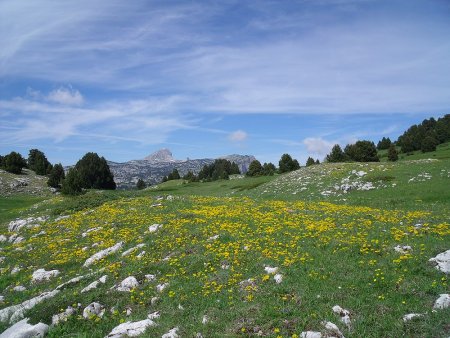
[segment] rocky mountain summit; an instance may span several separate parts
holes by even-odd
[[[134,187],[139,178],[147,182],[153,184],[160,182],[164,176],[166,176],[176,168],[179,172],[181,176],[185,175],[189,170],[196,174],[206,165],[213,163],[215,159],[208,158],[200,159],[193,159],[179,160],[175,159],[169,149],[161,149],[140,160],[134,160],[122,163],[108,161],[109,166],[114,175],[114,180],[119,188],[124,189]],[[256,157],[249,155],[235,155],[224,156],[219,158],[230,160],[230,162],[234,162],[239,166],[241,173],[247,172],[249,165]]]

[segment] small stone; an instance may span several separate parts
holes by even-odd
[[[146,280],[150,282],[156,279],[156,275],[150,274],[146,274],[145,276]]]
[[[321,332],[311,331],[305,331],[300,334],[300,338],[322,338],[322,336]]]
[[[284,277],[280,274],[276,274],[274,277],[275,282],[278,284],[280,284],[282,282],[283,278]]]
[[[272,274],[276,274],[278,271],[278,267],[273,267],[267,266],[263,269],[267,272],[265,273]]]
[[[204,315],[202,319],[202,324],[207,324],[209,321],[209,317],[206,315]]]
[[[125,292],[129,292],[134,288],[138,287],[139,285],[138,281],[137,280],[134,276],[130,276],[126,278],[125,278],[116,289],[118,291]]]
[[[160,318],[160,311],[156,311],[148,315],[148,319],[152,319],[151,320]]]
[[[412,314],[407,314],[403,316],[403,321],[405,322],[410,321],[414,319],[419,318],[424,316],[424,314],[410,313]]]
[[[169,283],[162,283],[164,284],[159,284],[156,286],[156,290],[161,293],[167,286],[168,288]]]
[[[339,338],[344,338],[343,334],[341,332],[338,327],[334,323],[326,321],[323,321],[322,324],[325,328],[326,331],[331,334],[335,335]]]
[[[104,306],[99,303],[95,302],[94,302],[90,304],[83,310],[83,317],[86,319],[91,319],[94,317],[102,318],[104,314],[105,310]]]
[[[161,338],[179,338],[179,335],[177,333],[179,329],[180,328],[176,327],[172,329],[167,332],[168,333],[163,334]]]
[[[13,289],[14,291],[21,292],[26,290],[26,288],[24,286],[20,285],[19,286],[15,286]]]
[[[152,233],[157,231],[158,229],[162,227],[162,224],[152,224],[154,225],[150,225],[148,229],[148,231]]]

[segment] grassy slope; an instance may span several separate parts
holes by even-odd
[[[161,310],[158,326],[149,330],[147,337],[159,336],[178,325],[182,337],[190,337],[201,331],[204,337],[252,336],[261,329],[263,335],[288,337],[306,330],[322,330],[321,320],[329,320],[337,324],[347,337],[447,337],[450,311],[446,310],[431,313],[431,306],[440,293],[449,292],[447,278],[426,262],[429,258],[449,248],[449,200],[450,163],[441,149],[437,154],[443,160],[371,164],[329,164],[305,168],[286,175],[205,183],[166,182],[158,187],[139,192],[92,192],[82,197],[46,200],[28,214],[70,214],[70,218],[57,222],[49,221],[38,228],[21,231],[25,239],[45,229],[46,234],[17,245],[2,245],[7,262],[2,264],[1,289],[20,283],[29,289],[23,293],[4,290],[7,305],[16,304],[88,270],[81,267],[86,257],[123,239],[126,249],[138,243],[144,243],[146,252],[139,260],[137,252],[126,258],[114,254],[95,265],[94,272],[103,266],[109,279],[105,286],[83,295],[79,291],[97,277],[92,277],[81,283],[63,291],[57,297],[38,306],[28,314],[35,320],[50,321],[50,316],[78,301],[84,306],[96,300],[108,307],[105,317],[96,323],[75,317],[50,331],[51,338],[75,334],[80,337],[102,337],[122,321],[144,319],[149,311]],[[348,176],[351,181],[371,182],[381,188],[368,191],[353,190],[345,194],[332,188]],[[31,273],[38,268],[59,269],[64,273],[56,280],[38,285],[30,284]],[[107,291],[112,285],[133,274],[143,283],[132,294]],[[352,311],[353,327],[348,331],[330,309],[337,304]],[[9,213],[2,222],[17,215],[25,216],[20,200],[11,199],[4,207]],[[263,270],[264,265],[278,266],[285,279],[278,285]],[[410,312],[429,313],[425,318],[404,324],[400,317]],[[407,244],[413,247],[412,255],[399,255],[392,250],[396,244]],[[159,295],[155,290],[155,284],[169,281],[169,288]],[[154,222],[165,226],[152,235],[145,231]],[[157,282],[143,282],[145,273],[157,273]],[[8,273],[16,264],[25,267],[19,274],[12,276]],[[157,195],[178,195],[174,200],[156,201]],[[83,238],[80,233],[99,226],[103,228]],[[239,282],[254,277],[254,284],[244,287],[239,286]],[[366,171],[361,179],[351,174],[351,170]],[[200,323],[205,313],[212,319],[206,326]],[[154,296],[160,296],[160,302],[152,307],[149,301]],[[34,247],[30,253],[15,250],[28,245]],[[125,306],[134,309],[131,318],[124,315]],[[111,315],[108,310],[115,305],[120,312]],[[425,224],[418,231],[412,226],[418,223]],[[430,173],[430,180],[418,175]],[[224,263],[231,266],[226,270],[220,268]],[[218,233],[218,240],[207,240]],[[150,207],[156,203],[162,203],[162,207]],[[12,210],[13,203],[22,207]],[[178,310],[178,304],[182,304],[185,310]],[[333,191],[327,197],[323,191]]]

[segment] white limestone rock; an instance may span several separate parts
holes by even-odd
[[[322,338],[322,336],[321,332],[311,331],[305,331],[300,334],[300,338]]]
[[[32,283],[38,283],[44,281],[44,280],[48,281],[51,279],[50,278],[58,276],[61,273],[57,270],[46,271],[45,269],[39,269],[32,273]]]
[[[130,276],[126,278],[125,278],[116,289],[118,291],[125,292],[129,292],[134,288],[138,287],[139,286],[139,282],[137,280],[134,276]]]
[[[151,233],[155,232],[160,228],[162,227],[162,224],[152,224],[154,225],[150,225],[148,229],[149,232]]]
[[[334,313],[340,316],[340,320],[346,325],[349,330],[351,327],[350,311],[345,309],[344,309],[338,305],[334,305],[332,309]]]
[[[63,312],[52,316],[52,322],[51,326],[54,326],[59,324],[59,323],[67,321],[69,317],[70,317],[75,313],[76,309],[70,306]]]
[[[157,325],[153,321],[149,319],[145,319],[145,320],[134,322],[129,321],[121,324],[115,327],[105,338],[114,338],[131,337],[135,337],[140,335],[144,333],[146,329],[152,326]]]
[[[162,283],[164,284],[159,284],[156,286],[156,290],[161,293],[161,291],[162,293],[164,289],[168,287],[169,283]]]
[[[403,316],[403,321],[406,322],[410,321],[417,318],[423,317],[426,314],[410,313],[412,314],[407,314]]]
[[[122,248],[123,244],[123,242],[119,242],[113,246],[98,252],[86,260],[83,266],[88,267],[97,261],[103,258],[116,252]]]
[[[37,325],[32,325],[28,323],[29,319],[26,318],[16,323],[12,326],[3,332],[0,336],[2,338],[25,338],[44,337],[49,330],[49,326],[45,324],[41,323],[35,324]]]
[[[11,275],[14,275],[21,271],[21,268],[17,266],[15,267],[11,270]]]
[[[284,277],[280,274],[276,274],[274,277],[275,282],[278,284],[280,284],[282,282],[283,278]]]
[[[179,338],[178,332],[179,328],[177,327],[176,327],[172,329],[167,332],[168,333],[163,334],[161,338]]]
[[[156,279],[156,275],[150,274],[146,274],[145,276],[146,280],[150,282]]]
[[[13,291],[20,292],[26,291],[27,290],[24,286],[20,285],[16,286],[13,288]]]
[[[435,301],[433,308],[434,309],[444,309],[449,307],[450,305],[450,294],[440,294],[439,298]]]
[[[437,263],[436,269],[437,269],[449,275],[450,271],[450,249],[437,255],[436,257],[429,259],[430,262],[434,262]]]
[[[3,235],[0,235],[0,242],[6,242],[7,241],[7,237]]]
[[[81,293],[84,293],[94,289],[97,288],[100,283],[105,284],[107,279],[107,275],[105,275],[103,276],[97,280],[91,283],[87,286],[81,290]]]
[[[263,269],[265,270],[267,274],[275,274],[277,273],[279,268],[277,267],[273,267],[267,266]]]
[[[209,321],[209,317],[206,315],[205,314],[202,318],[202,324],[204,324],[204,325],[208,323]]]
[[[54,297],[55,295],[59,293],[59,290],[54,290],[50,292],[41,293],[42,294],[31,299],[25,301],[20,304],[10,306],[6,308],[0,310],[0,322],[6,322],[9,320],[10,323],[14,323],[24,318],[24,313],[31,308],[47,299]]]
[[[141,244],[143,243],[139,244],[138,245],[127,250],[122,253],[122,257],[124,257],[130,254],[136,250],[145,246],[145,244]]]
[[[91,319],[95,317],[97,317],[102,318],[104,314],[105,310],[105,307],[99,303],[95,302],[94,302],[90,304],[83,310],[83,317],[86,319]]]
[[[344,337],[339,328],[334,323],[327,321],[323,321],[322,324],[329,335],[330,334],[337,336],[339,338],[344,338]]]
[[[412,247],[408,245],[398,245],[394,247],[394,249],[395,251],[401,254],[406,254],[411,252],[412,251]]]
[[[160,318],[160,311],[156,311],[152,313],[151,312],[148,316],[148,320],[149,319],[151,320]]]

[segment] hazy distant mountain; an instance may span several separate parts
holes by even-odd
[[[112,162],[108,161],[109,166],[114,175],[114,180],[119,188],[131,188],[135,186],[138,179],[142,179],[147,182],[152,184],[159,183],[163,177],[168,175],[175,168],[178,170],[181,176],[185,175],[189,170],[196,174],[202,169],[204,165],[213,163],[214,159],[204,158],[206,159],[196,159],[178,160],[174,159],[169,149],[161,149],[141,160],[134,160],[123,163]],[[249,165],[256,157],[249,155],[239,155],[235,154],[233,155],[220,157],[236,163],[239,167],[242,173],[247,172]]]

